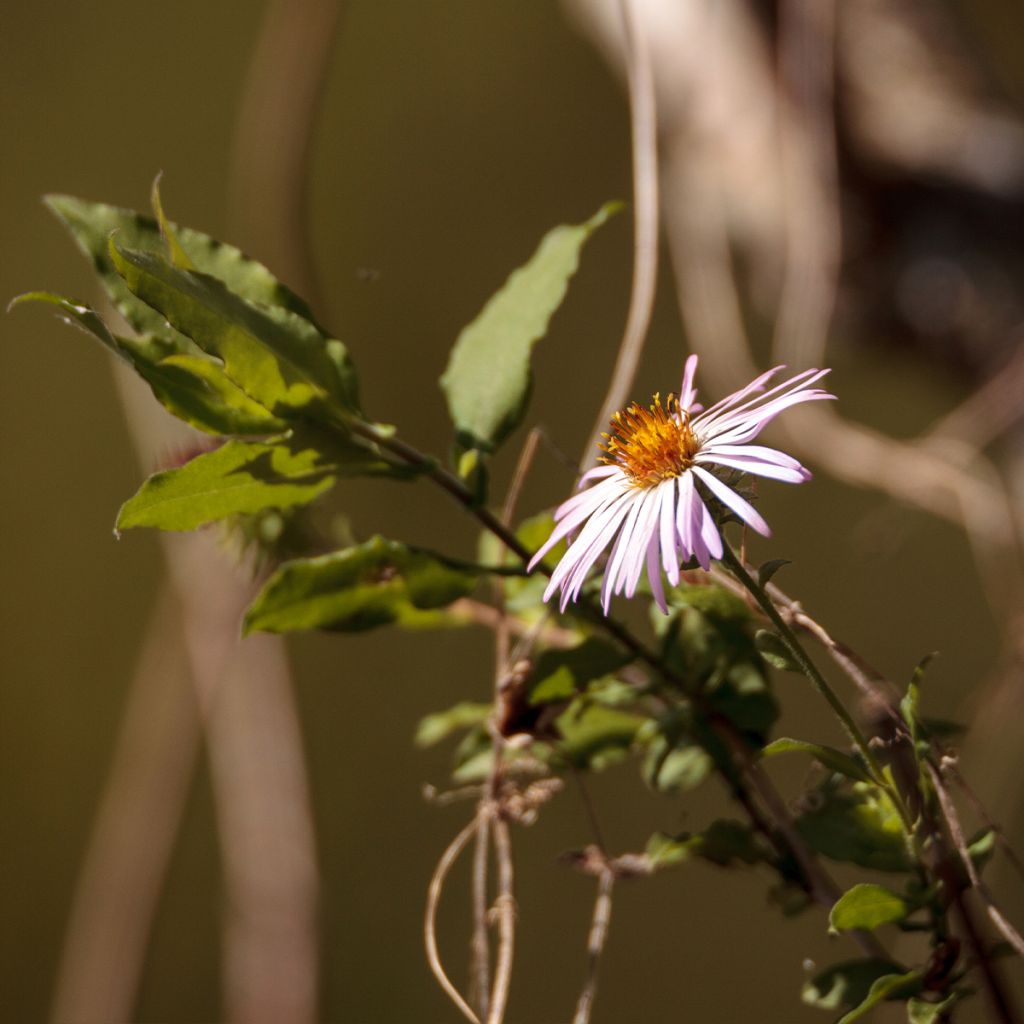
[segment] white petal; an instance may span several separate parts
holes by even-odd
[[[679,562],[679,535],[675,520],[676,504],[675,500],[676,488],[675,480],[670,479],[663,482],[660,486],[659,536],[662,565],[672,586],[678,585],[680,577]]]
[[[682,382],[680,388],[678,402],[680,410],[687,412],[691,411],[697,391],[692,387],[698,360],[697,354],[691,354],[686,360]]]
[[[638,492],[638,496],[631,505],[626,519],[617,539],[606,567],[602,590],[602,605],[606,615],[610,606],[612,595],[619,590],[618,580],[623,564],[629,552],[631,539],[639,516],[644,504],[642,499],[646,496],[644,492]]]
[[[802,483],[811,477],[808,470],[783,467],[757,459],[732,456],[720,455],[716,452],[699,453],[695,461],[701,464],[711,463],[728,467],[747,473],[758,475],[788,483]]]
[[[678,478],[678,487],[679,495],[676,516],[676,522],[677,530],[681,543],[684,560],[689,560],[694,554],[693,528],[694,520],[694,503],[696,496],[691,473],[687,471]]]
[[[693,470],[719,500],[733,511],[745,522],[758,532],[767,537],[772,535],[766,522],[754,508],[748,502],[711,474],[698,466],[694,466]]]
[[[643,569],[647,551],[652,541],[656,541],[658,534],[658,516],[661,502],[659,489],[655,488],[647,493],[630,545],[630,552],[624,568],[623,578],[626,597],[633,598]]]
[[[656,533],[652,533],[647,552],[646,561],[647,573],[654,601],[664,614],[668,612],[661,576],[661,568],[659,562],[659,539]]]

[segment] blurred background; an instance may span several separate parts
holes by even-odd
[[[831,365],[840,410],[780,435],[817,473],[812,486],[765,488],[762,503],[777,533],[751,559],[792,558],[782,585],[825,625],[901,685],[925,653],[941,650],[924,686],[927,712],[971,722],[961,768],[1019,848],[1024,845],[1021,527],[1024,276],[1024,9],[1014,0],[643,2],[633,12],[653,69],[662,160],[663,256],[650,338],[631,398],[675,388],[686,351],[701,351],[704,388],[720,392],[774,361]],[[411,736],[424,713],[491,693],[491,641],[486,633],[305,636],[290,640],[291,682],[271,645],[257,657],[279,674],[269,725],[240,679],[228,725],[201,736],[194,707],[144,682],[182,675],[181,613],[164,567],[207,557],[214,543],[165,547],[155,535],[112,536],[115,511],[172,442],[95,346],[36,308],[19,307],[0,321],[4,469],[0,814],[2,818],[2,1002],[7,1020],[247,1020],[255,1000],[268,1020],[455,1021],[421,950],[421,905],[436,859],[470,812],[426,803],[421,786],[446,781],[448,751],[414,749]],[[437,380],[456,334],[554,223],[582,221],[607,199],[631,197],[630,120],[617,4],[449,0],[128,3],[47,0],[6,10],[1,43],[3,298],[40,288],[98,302],[92,271],[39,200],[52,190],[144,210],[157,171],[170,217],[242,246],[301,290],[315,280],[317,314],[347,343],[360,370],[366,409],[430,451],[446,452],[450,432]],[[855,954],[814,911],[788,921],[764,901],[765,879],[696,865],[619,888],[594,1020],[823,1021],[797,1000],[807,967]],[[590,841],[582,806],[566,791],[515,842],[520,929],[509,1021],[568,1020],[582,977],[593,882],[557,863],[559,853]],[[576,459],[600,406],[627,314],[633,253],[628,213],[596,236],[549,336],[537,349],[531,418]],[[338,506],[360,539],[374,532],[470,554],[476,531],[428,491],[356,480],[339,489]],[[594,795],[613,850],[641,850],[653,828],[694,828],[729,809],[714,783],[678,802],[652,796],[628,765],[601,777]],[[779,678],[783,735],[831,736],[823,706],[796,677]],[[441,946],[458,977],[469,932],[468,870],[455,870],[441,916]],[[571,481],[563,463],[542,452],[520,503],[524,514],[559,501]],[[313,110],[306,199],[293,189],[305,166],[274,159],[303,137],[288,102]],[[1012,918],[1024,918],[1021,881],[996,862],[990,879]],[[307,214],[310,260],[274,227],[276,209]],[[283,902],[251,920],[245,900],[264,886]],[[238,594],[212,595],[204,617],[229,616]],[[794,793],[806,766],[784,764],[776,776]],[[513,443],[494,471],[505,480],[516,457]],[[978,999],[962,1019],[987,1019]],[[298,993],[275,1010],[276,989]]]

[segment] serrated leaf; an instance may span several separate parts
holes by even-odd
[[[804,983],[801,995],[804,1004],[831,1011],[860,1006],[868,996],[872,986],[878,979],[903,973],[905,969],[895,962],[881,958],[864,958],[837,963],[826,968]]]
[[[175,228],[167,219],[164,213],[160,192],[161,171],[155,178],[151,190],[151,205],[159,227],[160,233],[164,240],[167,247],[169,257],[173,265],[186,270],[198,270],[178,239]]]
[[[840,897],[831,910],[829,917],[829,925],[834,931],[872,930],[882,925],[903,920],[914,908],[900,895],[882,886],[868,883],[861,883],[854,886]]]
[[[155,219],[132,210],[53,193],[44,198],[45,204],[70,232],[81,250],[90,258],[114,304],[134,329],[143,334],[160,334],[186,341],[168,326],[164,318],[131,294],[117,273],[109,257],[108,240],[115,231],[121,244],[131,248],[162,253],[164,246],[159,226]],[[201,232],[168,222],[174,230],[182,247],[199,270],[219,278],[234,292],[248,301],[269,308],[281,308],[302,317],[317,326],[308,306],[270,273],[265,266],[247,257],[238,249]]]
[[[850,790],[837,790],[827,785],[816,790],[821,805],[802,814],[796,821],[797,828],[803,838],[814,850],[837,861],[853,863],[866,868],[882,871],[903,872],[911,870],[913,866],[906,849],[901,820],[888,798],[872,787],[855,783]]]
[[[791,738],[779,738],[768,744],[762,751],[762,755],[768,757],[791,752],[797,752],[809,754],[827,768],[857,781],[872,782],[871,778],[863,766],[851,757],[833,748]]]
[[[90,202],[64,195],[48,195],[44,202],[72,235],[81,250],[90,258],[113,304],[137,332],[162,339],[172,351],[199,354],[195,344],[169,324],[166,318],[132,293],[117,272],[109,253],[110,234],[115,233],[120,247],[160,254],[166,251],[159,224],[154,218],[107,204]],[[206,234],[166,221],[166,226],[173,231],[182,250],[199,271],[218,279],[233,293],[275,322],[279,322],[283,330],[317,339],[334,369],[335,386],[350,408],[358,405],[356,376],[344,344],[333,338],[317,323],[307,304],[277,279],[265,266],[245,256],[241,251]]]
[[[798,673],[802,671],[790,650],[781,637],[771,631],[762,629],[757,631],[755,639],[756,646],[764,660],[777,669]]]
[[[127,338],[113,334],[98,314],[86,305],[47,292],[35,292],[19,296],[11,305],[28,301],[41,302],[56,306],[60,311],[60,318],[94,337],[106,348],[134,368],[150,387],[155,397],[174,415],[200,430],[220,436],[233,435],[266,435],[282,432],[288,425],[250,398],[225,375],[219,363],[205,356],[179,353],[167,342],[153,337]]]
[[[280,632],[316,629],[361,631],[389,624],[414,627],[443,624],[445,620],[438,610],[471,592],[478,574],[462,567],[456,567],[434,554],[377,536],[362,544],[324,556],[285,563],[275,572],[247,612],[244,628],[246,633],[257,631]]]
[[[775,559],[764,562],[759,568],[757,574],[757,581],[759,586],[763,589],[771,580],[776,573],[783,567],[791,563],[791,560],[785,559]]]
[[[537,659],[529,689],[528,699],[531,705],[569,699],[582,690],[587,683],[616,671],[630,661],[631,657],[619,648],[595,638],[587,638],[576,647],[567,649],[550,649],[543,651]]]
[[[221,360],[227,376],[252,398],[278,415],[295,414],[299,409],[315,415],[327,402],[351,411],[353,398],[327,353],[324,338],[309,323],[296,316],[274,318],[232,293],[218,278],[173,267],[160,255],[123,248],[114,238],[110,244],[110,259],[132,293],[160,312],[175,329],[192,340],[203,351]]]
[[[455,732],[483,724],[493,712],[493,704],[461,702],[448,709],[425,716],[418,725],[415,737],[416,744],[421,747],[428,747],[437,744]]]
[[[578,267],[580,249],[590,236],[620,207],[609,203],[582,225],[561,225],[547,234],[530,260],[511,274],[503,287],[488,301],[479,315],[458,336],[441,382],[461,447],[491,452],[517,427],[523,415],[530,388],[530,355],[534,344],[545,335],[550,320],[565,296],[568,283]]]
[[[281,509],[307,504],[331,487],[335,479],[326,468],[318,464],[318,453],[310,449],[294,450],[285,443],[230,441],[215,449],[196,456],[179,468],[156,473],[146,480],[138,492],[122,506],[117,519],[117,529],[126,529],[145,526],[174,531],[184,531],[234,515],[254,514],[267,509]]]

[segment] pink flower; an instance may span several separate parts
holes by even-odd
[[[602,588],[602,605],[606,615],[614,594],[634,595],[645,565],[654,598],[661,609],[667,612],[661,569],[674,587],[679,582],[681,565],[693,559],[706,570],[712,559],[722,558],[723,546],[718,527],[706,503],[711,497],[756,531],[770,537],[769,526],[751,504],[722,480],[720,475],[752,474],[791,483],[802,483],[812,476],[797,460],[778,450],[750,443],[779,412],[798,403],[836,397],[812,386],[830,371],[809,369],[766,391],[766,384],[783,366],[768,371],[743,388],[702,412],[693,385],[698,356],[687,358],[679,398],[670,395],[664,408],[657,394],[649,410],[634,403],[613,418],[610,434],[604,434],[602,465],[583,475],[580,486],[599,481],[564,502],[555,513],[556,528],[530,561],[530,569],[563,538],[575,537],[551,576],[543,598],[548,601],[559,589],[561,610],[577,598],[594,564],[610,546]]]

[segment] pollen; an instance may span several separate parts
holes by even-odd
[[[664,480],[679,476],[692,466],[694,457],[701,446],[690,425],[689,413],[679,411],[676,397],[670,394],[664,407],[661,403],[660,394],[656,394],[652,406],[645,408],[636,403],[615,414],[610,424],[610,433],[603,434],[605,440],[600,446],[604,452],[599,461],[620,467],[635,487],[650,487]]]

